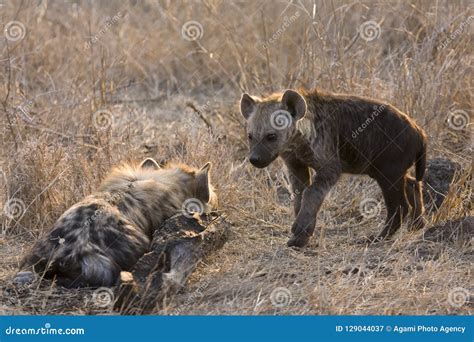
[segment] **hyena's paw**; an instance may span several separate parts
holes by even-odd
[[[314,229],[316,221],[312,218],[308,219],[307,217],[303,216],[298,216],[292,226],[291,231],[293,235],[290,239],[287,244],[290,247],[303,247],[308,244],[309,239],[313,234]]]
[[[21,271],[23,272],[18,272],[15,276],[13,280],[14,285],[18,287],[26,286],[32,283],[35,279],[35,275],[33,272],[29,271]]]
[[[287,243],[287,246],[290,247],[303,247],[307,245],[309,241],[309,237],[308,237],[304,235],[293,235]]]

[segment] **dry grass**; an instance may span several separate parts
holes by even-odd
[[[378,186],[366,177],[344,177],[328,196],[319,215],[317,227],[324,232],[301,251],[285,247],[293,217],[289,201],[285,195],[288,184],[280,161],[263,171],[254,169],[245,161],[246,145],[243,122],[236,106],[241,92],[259,93],[298,86],[313,87],[385,99],[414,117],[430,136],[429,157],[445,156],[464,166],[442,210],[428,218],[432,224],[472,214],[472,190],[470,186],[472,125],[453,131],[448,113],[461,113],[465,119],[472,118],[472,3],[468,1],[354,1],[204,1],[56,2],[24,0],[0,6],[1,23],[19,20],[27,31],[21,40],[0,39],[0,102],[2,205],[15,197],[25,204],[21,215],[12,219],[2,212],[0,244],[2,301],[1,311],[9,313],[61,313],[78,314],[102,312],[89,302],[91,290],[66,290],[43,286],[16,295],[7,288],[21,256],[37,237],[41,236],[67,207],[95,189],[108,170],[117,163],[146,156],[183,161],[198,166],[209,160],[214,164],[212,179],[219,190],[221,207],[235,224],[229,243],[202,263],[185,291],[168,301],[159,313],[212,314],[472,314],[472,303],[458,308],[447,304],[448,293],[455,288],[472,286],[472,240],[464,244],[419,241],[419,235],[402,230],[395,240],[367,247],[355,243],[357,238],[379,231],[384,213],[366,220],[357,208],[364,198],[382,199]],[[192,42],[182,38],[182,25],[192,19],[203,25],[203,37]],[[292,300],[283,308],[271,304],[270,295],[278,286],[288,289]],[[357,31],[369,19],[379,24],[379,36],[368,42]],[[110,111],[113,125],[100,130],[93,114],[100,110]]]

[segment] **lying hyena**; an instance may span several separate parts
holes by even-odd
[[[315,228],[316,217],[325,196],[343,173],[366,174],[375,179],[381,188],[387,209],[387,217],[384,229],[379,235],[377,239],[389,237],[399,229],[402,220],[411,208],[412,226],[418,229],[423,226],[423,207],[421,185],[425,170],[427,140],[424,131],[405,114],[394,107],[376,100],[355,96],[324,93],[318,90],[310,91],[300,91],[288,90],[283,93],[273,94],[265,99],[243,94],[240,105],[241,112],[247,121],[247,129],[250,148],[249,160],[255,167],[264,168],[280,155],[287,166],[292,187],[296,195],[294,209],[296,218],[291,230],[293,234],[287,245],[292,246],[302,246],[306,245]],[[407,171],[414,163],[416,167],[416,179],[409,176]],[[310,179],[310,168],[317,172]]]
[[[169,165],[161,169],[153,159],[148,158],[139,165],[125,165],[117,168],[105,179],[97,192],[90,195],[66,211],[58,220],[51,231],[37,242],[21,263],[20,270],[15,279],[16,284],[23,284],[31,281],[34,276],[33,271],[48,278],[56,278],[58,284],[67,287],[90,286],[111,286],[117,283],[121,271],[130,269],[149,248],[153,230],[159,227],[165,220],[183,209],[183,203],[192,203],[195,208],[201,203],[203,211],[215,205],[217,200],[209,181],[210,162],[198,170],[182,165]]]

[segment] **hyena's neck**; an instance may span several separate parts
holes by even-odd
[[[299,146],[301,148],[306,149],[313,145],[315,141],[319,139],[328,132],[333,130],[333,118],[328,117],[326,105],[326,97],[322,97],[318,94],[316,100],[311,97],[306,97],[306,99],[308,106],[305,116],[296,122],[294,131],[287,144],[289,149],[294,149]]]
[[[299,160],[304,155],[311,151],[309,141],[301,131],[296,130],[293,134],[288,140],[284,147],[280,153],[280,156],[284,159],[292,158],[296,156]]]
[[[159,228],[165,220],[182,210],[183,203],[189,198],[193,198],[193,194],[186,180],[160,184],[150,180],[137,180],[115,189],[109,189],[106,195],[109,203],[117,208],[125,218],[132,222],[150,237],[155,229]]]

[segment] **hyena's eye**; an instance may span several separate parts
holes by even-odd
[[[277,140],[277,135],[275,134],[269,134],[266,136],[266,140],[272,142]]]
[[[250,140],[254,139],[253,138],[252,134],[248,133],[248,139]]]

